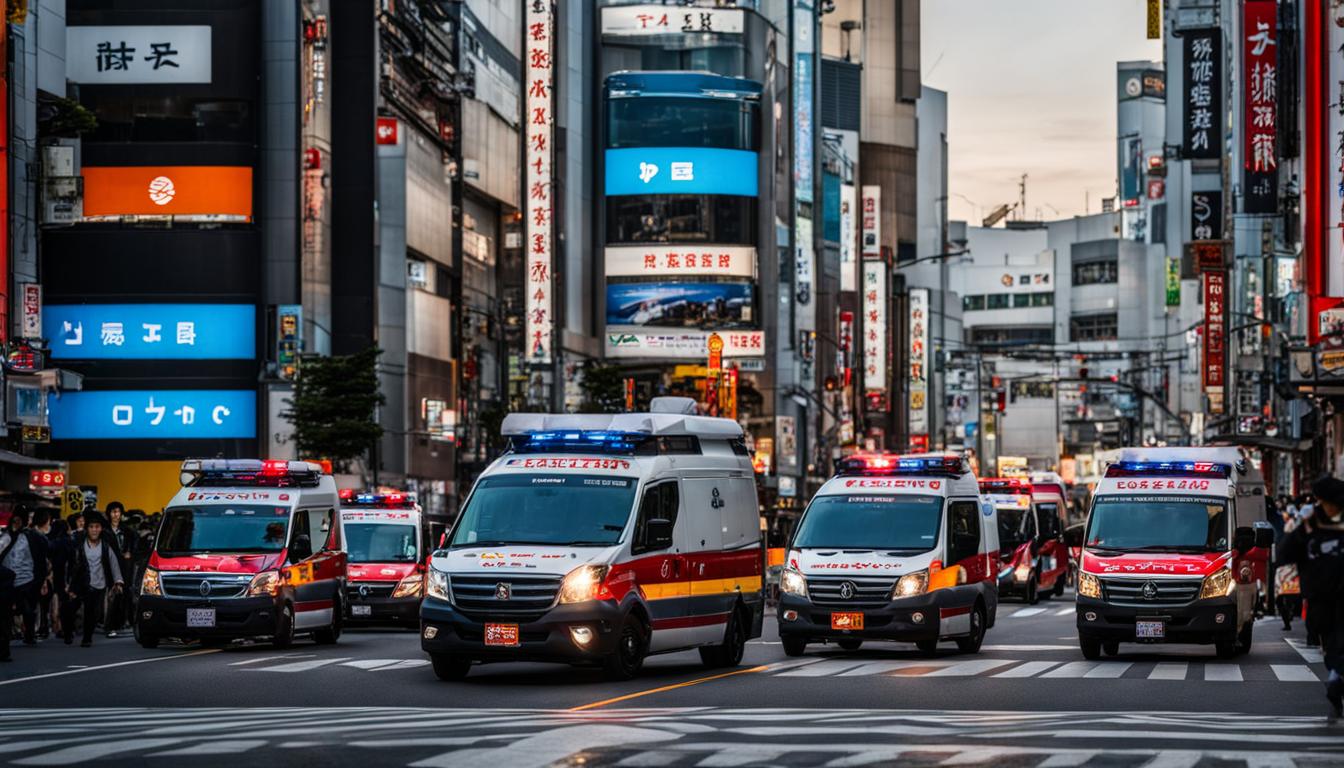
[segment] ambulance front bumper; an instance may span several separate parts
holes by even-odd
[[[422,649],[428,653],[444,654],[482,661],[538,661],[583,664],[594,663],[615,651],[619,629],[624,618],[624,609],[614,601],[596,601],[556,606],[539,615],[483,614],[464,611],[440,599],[426,598],[420,606],[420,630]],[[486,624],[513,625],[518,629],[518,644],[514,646],[485,645]],[[591,640],[584,645],[576,641],[573,628],[591,629]]]
[[[1210,644],[1238,628],[1238,610],[1234,596],[1197,600],[1183,605],[1142,607],[1109,603],[1100,599],[1078,596],[1077,601],[1077,628],[1080,636],[1103,641],[1132,642]],[[1163,638],[1137,638],[1137,625],[1139,621],[1163,623]]]
[[[894,600],[882,607],[849,608],[836,604],[816,605],[806,597],[790,594],[781,595],[777,613],[780,636],[809,641],[833,641],[847,639],[915,642],[923,640],[936,640],[943,635],[944,618],[969,612],[970,606],[953,605],[949,595],[943,589],[915,597]],[[863,629],[832,629],[833,614],[863,613]]]
[[[220,599],[215,600],[167,597],[152,595],[139,595],[136,606],[136,620],[142,633],[158,637],[231,639],[270,636],[276,632],[275,598],[268,596]],[[213,626],[187,626],[187,611],[189,609],[214,609]]]

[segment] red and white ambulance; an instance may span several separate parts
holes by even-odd
[[[914,642],[923,653],[933,653],[941,640],[954,640],[962,652],[977,653],[987,630],[995,624],[998,602],[996,579],[999,560],[998,526],[995,508],[980,497],[976,478],[961,456],[941,454],[856,454],[841,461],[838,474],[819,489],[801,518],[789,548],[781,580],[781,595],[778,611],[780,635],[786,655],[801,656],[810,642],[835,642],[843,649],[856,650],[867,640]]]
[[[348,558],[346,592],[347,619],[352,623],[373,623],[394,624],[418,628],[420,602],[424,594],[423,582],[427,559],[422,516],[415,494],[402,492],[362,493],[343,488],[340,492],[341,504],[340,518],[343,540]]]
[[[1077,584],[1077,627],[1081,651],[1088,660],[1117,653],[1120,642],[1214,644],[1219,657],[1227,658],[1250,650],[1259,588],[1254,563],[1272,543],[1272,531],[1265,522],[1264,479],[1236,447],[1199,447],[1185,448],[1123,449],[1097,486],[1089,513]]]
[[[193,459],[182,462],[181,489],[167,505],[139,590],[134,629],[138,642],[149,649],[167,637],[221,644],[239,638],[268,637],[278,647],[289,647],[297,634],[310,634],[317,643],[335,643],[341,634],[343,613],[342,604],[346,562],[336,518],[339,501],[333,478],[320,464],[301,461],[221,460]]]
[[[1025,478],[1014,477],[980,479],[980,490],[994,505],[997,511],[1001,564],[997,573],[999,595],[1020,595],[1028,604],[1035,604],[1041,595],[1062,595],[1065,589],[1069,572],[1069,557],[1056,503],[1048,508],[1037,502],[1032,483]]]

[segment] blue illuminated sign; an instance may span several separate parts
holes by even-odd
[[[254,438],[256,434],[256,392],[249,390],[118,390],[114,391],[80,391],[66,392],[48,397],[48,414],[53,439],[213,439]]]
[[[43,327],[50,337],[51,358],[61,360],[127,359],[254,359],[256,355],[255,323],[256,309],[252,304],[89,304],[85,305],[50,305],[43,309]]]
[[[644,147],[635,148],[608,149],[605,153],[606,194],[610,196],[652,194],[712,194],[754,196],[758,195],[757,172],[757,152],[716,148],[676,148]]]

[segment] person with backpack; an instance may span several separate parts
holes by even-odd
[[[17,507],[12,514],[6,530],[8,539],[3,545],[3,555],[0,559],[0,565],[13,574],[8,601],[22,618],[24,645],[36,645],[35,634],[37,611],[41,587],[45,582],[47,565],[45,539],[38,541],[40,537],[28,527],[29,514],[25,508]],[[10,631],[7,626],[5,632],[6,639]]]
[[[76,538],[74,556],[71,560],[70,573],[67,582],[67,595],[80,601],[84,610],[82,647],[90,647],[97,622],[103,611],[106,596],[110,590],[113,595],[120,595],[124,583],[116,551],[103,534],[103,519],[94,511],[86,514],[83,534]],[[66,642],[71,643],[74,628],[72,621],[64,627]]]

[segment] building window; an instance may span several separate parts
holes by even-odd
[[[987,309],[1005,309],[1010,307],[1010,294],[991,294],[987,296]]]
[[[1051,326],[1037,327],[1003,327],[990,325],[975,327],[968,330],[968,338],[971,345],[984,346],[1022,346],[1038,344],[1047,345],[1053,343],[1053,330]]]
[[[1074,264],[1072,270],[1074,286],[1096,284],[1112,284],[1118,282],[1118,262],[1114,260],[1107,260]]]
[[[1115,340],[1118,336],[1118,319],[1116,313],[1098,313],[1100,314],[1077,315],[1072,317],[1070,323],[1070,340],[1075,342],[1090,341],[1102,341]]]
[[[1055,395],[1054,383],[1046,381],[1013,381],[1011,385],[1011,394],[1014,401],[1020,398],[1039,399],[1053,399]]]
[[[985,295],[970,295],[963,298],[963,307],[964,311],[977,311],[985,309]]]
[[[1014,308],[1022,308],[1029,307],[1031,298],[1030,294],[1022,293],[1012,294],[1012,304]]]
[[[607,197],[607,240],[608,244],[661,242],[735,244],[747,245],[753,243],[756,233],[755,228],[756,198],[726,195],[639,195]]]
[[[757,104],[751,101],[692,97],[615,98],[609,101],[608,144],[609,148],[650,147],[706,147],[754,151],[758,149]]]
[[[1030,294],[1030,306],[1035,307],[1048,307],[1053,305],[1053,292],[1039,292]]]

